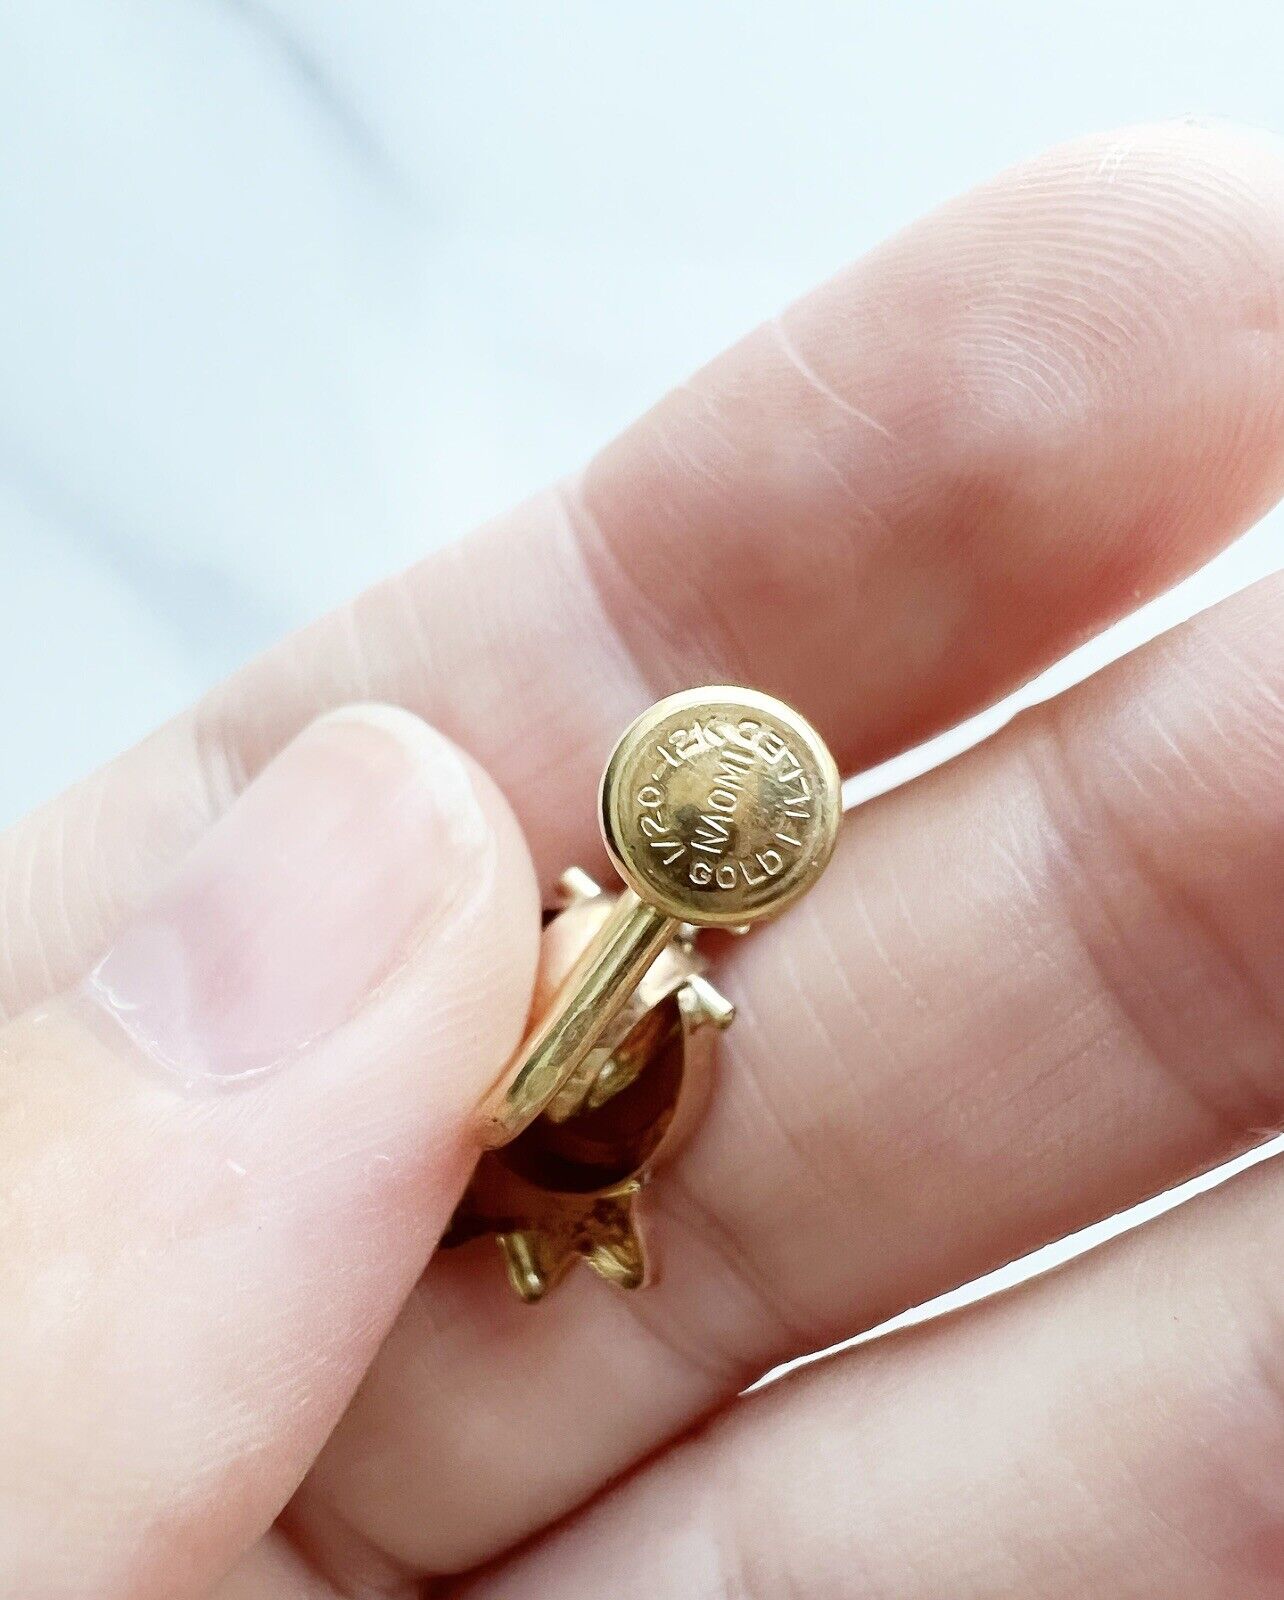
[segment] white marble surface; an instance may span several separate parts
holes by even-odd
[[[572,464],[665,386],[741,330],[933,201],[1043,144],[1094,126],[1194,111],[1267,124],[1278,118],[1284,15],[1276,0],[1209,10],[1196,0],[859,4],[515,3],[458,6],[406,0],[7,0],[0,13],[0,564],[8,600],[0,643],[0,702],[10,755],[0,774],[0,822],[17,814],[139,735],[273,636]],[[1276,519],[1141,625],[1152,626],[1284,561]]]

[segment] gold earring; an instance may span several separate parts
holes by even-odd
[[[606,848],[626,887],[608,894],[576,867],[563,874],[556,912],[546,926],[532,1029],[479,1111],[484,1152],[443,1242],[450,1247],[487,1233],[497,1236],[512,1286],[525,1300],[539,1300],[580,1257],[607,1280],[632,1289],[648,1279],[648,1266],[637,1218],[637,1197],[656,1167],[675,1153],[697,1122],[712,1083],[713,1036],[733,1020],[733,1008],[704,977],[705,963],[695,944],[701,927],[739,931],[781,911],[814,884],[833,853],[841,814],[841,786],[835,762],[814,728],[783,702],[744,688],[714,686],[671,695],[644,712],[624,733],[606,765],[600,792],[600,819]]]

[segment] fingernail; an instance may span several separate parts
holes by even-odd
[[[117,940],[86,981],[87,993],[149,1058],[189,1084],[249,1078],[290,1063],[361,1010],[485,872],[495,841],[466,764],[453,745],[403,709],[361,706],[331,714],[311,726],[271,763],[206,835],[167,885]]]

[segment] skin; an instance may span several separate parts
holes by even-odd
[[[1284,1586],[1281,1174],[1274,1162],[1022,1291],[830,1359],[743,1399],[754,1378],[1259,1143],[1283,1109],[1284,582],[1271,580],[1203,615],[963,757],[849,817],[832,869],[806,903],[721,956],[716,979],[738,1006],[709,1116],[652,1203],[663,1280],[630,1299],[579,1273],[535,1313],[510,1300],[486,1248],[428,1260],[472,1160],[468,1113],[513,1046],[530,996],[538,915],[534,881],[596,858],[593,784],[614,735],[651,698],[698,681],[747,681],[798,704],[852,772],[975,712],[1215,552],[1284,488],[1284,159],[1272,145],[1228,131],[1160,126],[1077,143],[1008,174],[889,241],[688,381],[572,479],[283,644],[165,730],[0,839],[0,1348],[0,1586],[30,1600],[335,1600],[335,1596],[542,1596],[1267,1597]],[[214,1087],[193,1068],[251,1060],[263,1070]],[[357,700],[405,706],[321,723],[314,717]],[[285,929],[251,959],[245,941],[258,927]]]

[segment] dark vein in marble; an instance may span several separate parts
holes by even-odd
[[[274,13],[251,0],[217,0],[223,12],[234,14],[275,53],[295,86],[334,131],[362,172],[385,188],[405,193],[405,176],[369,122],[365,120],[313,51]]]

